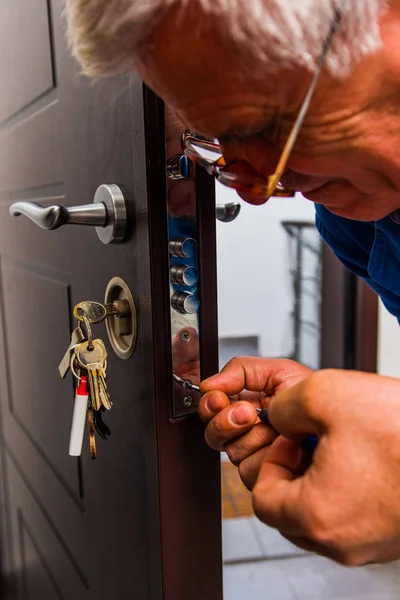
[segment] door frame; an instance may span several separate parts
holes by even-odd
[[[364,281],[348,271],[339,261],[324,241],[323,244],[323,271],[321,317],[321,368],[328,368],[352,369],[368,372],[377,372],[378,324],[378,296]]]
[[[203,600],[222,600],[222,537],[220,455],[209,448],[204,439],[204,427],[197,414],[173,420],[171,411],[172,369],[172,359],[165,356],[165,348],[171,348],[168,239],[167,232],[166,173],[164,103],[150,89],[144,86],[148,204],[148,223],[150,236],[153,313],[155,390],[158,446],[160,514],[163,589],[163,600]],[[218,368],[218,343],[216,257],[216,229],[214,180],[201,168],[196,171],[197,219],[199,229],[200,315],[200,350],[201,374],[203,379],[215,373]],[[178,469],[179,477],[174,477]]]

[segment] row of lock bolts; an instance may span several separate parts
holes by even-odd
[[[172,264],[170,270],[170,277],[173,284],[192,288],[197,285],[199,278],[199,274],[197,268],[186,264]],[[171,305],[174,310],[181,314],[194,314],[198,312],[200,303],[197,296],[190,292],[184,291],[174,291],[171,297]],[[197,242],[192,238],[185,238],[173,238],[169,243],[169,252],[171,257],[182,259],[195,259],[197,251]]]

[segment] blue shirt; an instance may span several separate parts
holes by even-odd
[[[318,231],[342,263],[351,271],[363,279],[378,293],[389,312],[400,319],[400,212],[397,211],[381,220],[373,222],[361,222],[334,215],[324,207],[316,204],[316,223]]]

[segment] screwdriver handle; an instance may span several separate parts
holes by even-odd
[[[315,435],[310,435],[303,441],[301,445],[303,449],[312,454],[316,449],[320,439]],[[259,418],[261,422],[269,426],[274,432],[279,433],[271,424],[269,419],[269,415],[268,408],[264,408],[262,409],[256,408],[257,413]]]

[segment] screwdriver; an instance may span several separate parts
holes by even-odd
[[[173,379],[184,389],[191,391],[199,392],[200,394],[200,387],[192,382],[192,381],[188,379],[184,379],[180,377],[174,372],[173,373]]]
[[[301,445],[303,449],[312,454],[316,450],[319,440],[316,435],[310,435],[303,441]],[[256,411],[261,422],[265,424],[271,428],[275,433],[279,434],[279,432],[274,428],[270,422],[268,408],[259,409],[261,408],[255,408]]]

